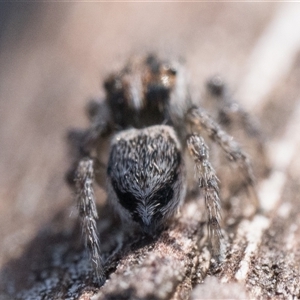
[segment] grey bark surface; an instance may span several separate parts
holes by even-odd
[[[300,293],[300,182],[299,136],[300,126],[300,51],[298,14],[300,8],[298,3],[95,3],[59,3],[55,4],[9,3],[1,4],[0,61],[0,241],[0,299],[255,299],[300,299]],[[108,279],[101,288],[94,277],[83,245],[73,196],[64,181],[64,173],[69,165],[65,136],[68,128],[88,126],[83,113],[89,98],[104,95],[100,84],[106,74],[121,65],[132,53],[155,51],[170,57],[184,56],[195,95],[199,95],[207,78],[217,73],[223,76],[235,92],[235,97],[258,119],[267,138],[267,151],[271,167],[270,174],[265,179],[258,175],[257,187],[262,209],[250,219],[243,215],[248,202],[245,197],[231,199],[230,205],[224,201],[222,223],[226,244],[223,263],[217,267],[212,264],[206,236],[206,217],[202,195],[189,197],[178,215],[156,239],[149,240],[132,233],[123,234],[122,226],[106,205],[106,193],[99,188],[96,192],[99,215],[99,228]],[[251,143],[241,137],[241,141],[252,157],[255,169],[259,173],[260,157],[251,152]],[[217,169],[221,179],[235,171]],[[237,127],[234,131],[239,139],[240,133]]]

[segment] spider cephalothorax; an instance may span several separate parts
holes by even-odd
[[[167,64],[163,64],[154,56],[150,56],[146,59],[136,58],[132,59],[126,67],[118,73],[108,77],[104,84],[106,92],[107,105],[113,113],[112,118],[115,124],[122,128],[131,127],[140,128],[164,122],[168,110],[170,94],[176,82],[176,70]]]

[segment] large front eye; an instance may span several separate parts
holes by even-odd
[[[159,83],[149,83],[147,87],[147,99],[150,103],[156,102],[154,103],[160,102],[166,100],[169,96],[169,88],[164,85],[165,84]]]

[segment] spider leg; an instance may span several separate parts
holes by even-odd
[[[83,141],[84,145],[89,149],[93,148],[98,140],[105,135],[111,132],[111,116],[110,111],[105,101],[100,102],[93,100],[89,102],[86,108],[87,115],[91,122],[91,126],[85,133],[85,137]]]
[[[94,163],[93,159],[86,157],[79,161],[78,166],[76,171],[75,186],[76,197],[79,214],[81,221],[82,233],[86,247],[89,249],[89,254],[91,258],[92,264],[98,278],[101,282],[105,279],[105,275],[104,271],[103,264],[101,257],[100,242],[96,224],[96,220],[98,217],[95,201],[93,186],[94,176]]]
[[[187,121],[196,132],[203,132],[207,134],[211,140],[217,143],[224,152],[229,160],[236,163],[247,185],[249,193],[255,209],[256,210],[258,209],[259,205],[258,197],[256,192],[255,183],[254,177],[250,161],[248,157],[241,148],[239,144],[218,125],[208,114],[208,113],[201,108],[197,107],[192,107],[187,114]]]
[[[85,157],[91,156],[97,145],[101,143],[103,137],[107,135],[111,132],[111,123],[110,121],[111,117],[108,109],[106,103],[94,101],[90,101],[87,107],[87,113],[89,118],[91,122],[91,126],[87,129],[83,130],[79,129],[73,129],[68,132],[67,138],[69,145],[70,155],[73,159],[71,166],[66,175],[67,181],[72,187],[75,183],[76,170],[80,160]],[[103,178],[106,171],[103,167],[99,161],[98,164],[96,177],[97,181],[101,186],[105,185]],[[102,174],[99,174],[102,169]]]
[[[205,202],[208,214],[208,231],[209,239],[212,251],[213,257],[219,259],[221,252],[221,243],[222,235],[221,231],[220,222],[221,217],[220,212],[221,208],[219,194],[218,179],[214,170],[209,160],[209,152],[208,147],[205,143],[203,138],[199,135],[194,133],[187,138],[187,145],[190,153],[195,162],[195,169],[199,180],[199,184],[200,188],[204,190]]]
[[[214,76],[206,83],[207,90],[210,96],[211,96],[209,102],[213,101],[218,112],[218,118],[221,125],[225,127],[229,127],[234,122],[241,126],[244,131],[249,138],[253,138],[257,140],[257,142],[263,145],[263,137],[256,120],[237,102],[234,100],[229,92],[227,87],[223,80],[218,76]]]
[[[206,84],[207,91],[209,95],[207,100],[214,106],[214,111],[219,112],[217,117],[220,124],[230,132],[240,132],[244,141],[252,147],[249,147],[255,151],[253,155],[257,158],[258,164],[256,168],[260,176],[265,177],[270,172],[270,163],[266,153],[265,142],[265,138],[260,128],[258,121],[254,118],[237,102],[232,97],[232,96],[223,80],[218,76],[213,76]]]

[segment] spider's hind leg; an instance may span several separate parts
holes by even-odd
[[[207,91],[205,99],[205,104],[211,107],[210,113],[217,112],[216,116],[213,115],[218,121],[221,126],[226,129],[226,131],[234,136],[238,140],[242,142],[249,152],[248,154],[256,158],[253,164],[256,178],[264,178],[269,174],[270,168],[270,163],[267,155],[266,146],[265,148],[266,139],[257,119],[247,112],[234,98],[222,78],[218,76],[214,76],[207,81],[206,88]]]
[[[208,214],[208,231],[210,246],[211,244],[212,256],[217,260],[219,260],[221,255],[221,244],[222,236],[220,224],[221,215],[220,212],[221,208],[219,194],[218,179],[212,166],[209,160],[208,148],[203,139],[200,135],[195,134],[191,134],[187,139],[187,145],[190,153],[195,163],[195,168],[199,183],[200,188],[204,190],[205,202]]]
[[[98,232],[96,224],[96,220],[98,217],[95,201],[95,197],[93,188],[94,174],[94,163],[93,159],[87,157],[80,160],[76,171],[75,184],[75,188],[77,204],[81,221],[82,233],[86,247],[89,249],[89,253],[91,260],[93,268],[100,282],[101,282],[105,279],[105,275],[101,256],[100,243]]]

